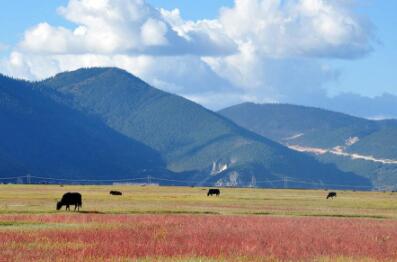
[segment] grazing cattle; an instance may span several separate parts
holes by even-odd
[[[220,190],[218,189],[209,189],[207,195],[207,196],[211,196],[214,195],[219,196],[220,194]]]
[[[79,208],[82,207],[82,197],[80,193],[74,192],[67,192],[69,193],[65,193],[62,198],[61,201],[57,202],[57,206],[56,209],[59,210],[65,205],[66,206],[66,210],[69,210],[70,212],[70,205],[75,205],[75,207],[74,211],[76,211],[76,208],[79,212]]]
[[[326,199],[331,198],[332,199],[337,196],[337,193],[335,192],[329,192],[326,198]]]
[[[118,191],[110,191],[110,195],[116,195],[121,196],[122,194],[122,192]]]

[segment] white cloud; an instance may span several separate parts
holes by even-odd
[[[359,58],[372,50],[373,33],[365,18],[360,17],[353,12],[351,2],[344,0],[327,1],[323,0],[291,0],[287,1],[273,0],[252,0],[248,1],[236,0],[233,8],[225,8],[221,11],[219,22],[228,36],[236,41],[239,51],[235,54],[217,57],[205,57],[204,61],[219,75],[233,83],[242,90],[246,97],[250,97],[259,102],[272,100],[277,101],[296,103],[306,103],[313,99],[320,98],[324,100],[327,96],[327,91],[322,87],[325,83],[336,80],[340,73],[337,69],[329,68],[326,59],[338,58],[347,59]]]
[[[194,46],[189,46],[188,54],[204,55],[201,50],[205,49],[207,55],[221,56],[233,53],[237,51],[237,45],[236,41],[228,36],[224,31],[223,25],[217,20],[210,20],[188,21],[183,20],[178,9],[170,11],[162,9],[160,11],[162,16],[177,34],[189,43],[195,43]],[[187,49],[182,45],[178,48]],[[213,43],[209,47],[208,43]]]
[[[142,25],[141,30],[141,36],[144,44],[149,46],[164,45],[168,44],[168,42],[165,35],[166,35],[167,31],[168,31],[167,26],[164,22],[159,20],[155,20],[151,18],[150,18]]]
[[[27,52],[36,53],[49,53],[58,54],[67,52],[72,53],[77,52],[81,47],[84,43],[81,38],[81,34],[82,28],[76,29],[74,33],[65,28],[61,27],[54,27],[46,23],[40,23],[35,27],[31,29],[26,32],[23,40],[19,45],[20,49]]]
[[[59,8],[58,13],[76,25],[73,29],[42,23],[27,30],[21,42],[14,48],[8,59],[0,62],[0,72],[30,79],[41,79],[62,71],[93,66],[116,66],[127,70],[157,87],[186,96],[212,108],[216,108],[243,101],[268,102],[270,101],[303,102],[314,97],[325,98],[328,94],[322,86],[326,83],[337,79],[339,72],[327,65],[327,59],[353,59],[361,57],[372,50],[373,34],[371,25],[366,18],[355,13],[355,8],[350,0],[235,0],[234,7],[221,9],[219,18],[211,20],[188,21],[183,19],[178,9],[173,10],[155,9],[143,0],[69,0],[67,5]]]
[[[183,37],[173,30],[170,25],[159,11],[147,4],[142,0],[70,0],[67,6],[59,8],[59,13],[71,22],[77,24],[74,30],[61,27],[55,27],[46,23],[42,23],[26,31],[23,39],[19,46],[24,53],[49,54],[82,54],[89,53],[113,55],[118,54],[140,54],[173,55],[194,53],[201,54],[208,54],[213,53],[212,49],[219,50],[224,49],[231,53],[233,41],[220,41],[207,36],[209,30],[195,31],[188,37]]]
[[[351,1],[345,0],[289,0],[285,1],[277,0],[236,0],[233,8],[223,8],[219,20],[222,24],[228,36],[243,44],[249,42],[253,43],[259,53],[266,56],[277,57],[303,56],[308,57],[330,57],[349,58],[358,57],[371,50],[371,26],[365,19],[355,14],[352,9]]]

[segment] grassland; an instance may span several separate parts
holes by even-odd
[[[289,216],[313,216],[352,217],[397,219],[397,193],[338,191],[338,198],[331,200],[324,199],[328,192],[321,190],[280,190],[258,189],[243,189],[227,188],[221,189],[221,197],[206,197],[206,188],[188,187],[154,187],[132,186],[69,186],[7,185],[0,185],[0,214],[15,213],[38,213],[60,213],[55,210],[56,201],[61,198],[63,193],[73,191],[81,192],[83,196],[83,212],[92,213],[121,214],[210,214],[229,215],[266,215]],[[110,190],[119,190],[123,192],[123,197],[109,196]]]
[[[331,200],[325,200],[327,192],[320,190],[282,190],[221,188],[221,197],[206,197],[206,188],[121,186],[106,186],[0,185],[0,261],[83,261],[225,261],[397,261],[397,193],[338,191],[338,198]],[[80,213],[55,211],[55,203],[63,194],[70,191],[77,191],[83,194],[83,207]],[[123,191],[123,196],[109,196],[110,189]]]

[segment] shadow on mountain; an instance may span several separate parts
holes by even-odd
[[[108,127],[93,116],[84,115],[77,111],[55,102],[34,89],[30,83],[11,79],[0,75],[0,122],[2,127],[0,131],[1,140],[0,145],[0,167],[3,174],[12,175],[25,175],[27,171],[33,176],[73,179],[93,179],[100,180],[131,179],[145,176],[153,170],[157,172],[169,172],[164,170],[165,164],[158,152],[139,142],[125,136]],[[19,168],[9,168],[15,166]]]

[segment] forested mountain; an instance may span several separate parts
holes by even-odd
[[[2,114],[1,122],[10,126],[6,142],[0,143],[0,149],[7,145],[6,153],[28,172],[56,174],[61,177],[113,178],[131,177],[130,173],[142,174],[143,170],[152,170],[152,176],[177,181],[184,181],[188,184],[198,184],[240,186],[283,186],[285,179],[289,180],[288,186],[303,187],[318,187],[344,185],[370,187],[369,181],[352,173],[342,172],[333,165],[320,163],[311,156],[297,152],[238,126],[231,121],[184,98],[155,89],[134,76],[122,70],[114,68],[93,68],[62,73],[44,81],[33,83],[12,80],[3,77],[0,85],[2,92],[0,96],[6,101],[10,94],[19,98],[17,107],[7,106],[1,108]],[[26,153],[20,149],[10,155],[10,145],[14,143],[24,144],[27,149]],[[32,130],[32,134],[23,132],[12,135],[14,129],[23,130]],[[27,106],[29,110],[18,110]],[[48,164],[48,171],[43,171]]]
[[[77,111],[53,101],[34,88],[31,83],[11,79],[0,75],[0,121],[1,125],[0,134],[0,173],[2,177],[26,175],[28,173],[38,176],[56,178],[79,179],[98,179],[134,177],[146,169],[164,169],[164,164],[161,157],[157,152],[145,145],[114,131],[93,117],[86,116]]]
[[[395,140],[397,136],[397,121],[393,120],[374,121],[316,108],[284,104],[261,104],[246,103],[222,109],[219,113],[235,122],[239,125],[252,131],[297,150],[308,152],[317,156],[320,160],[338,165],[342,170],[351,171],[369,178],[379,187],[388,186],[395,186],[397,182],[397,144]]]

